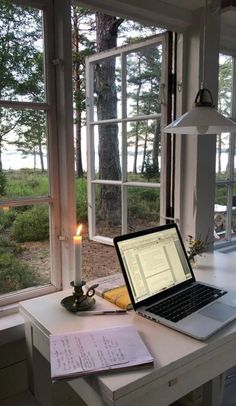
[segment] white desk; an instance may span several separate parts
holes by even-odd
[[[236,365],[236,322],[232,323],[205,342],[201,342],[182,334],[143,318],[132,311],[126,315],[112,316],[80,316],[67,312],[60,304],[60,300],[72,291],[65,291],[22,302],[20,308],[26,322],[25,327],[29,358],[32,372],[31,377],[37,375],[34,385],[36,396],[44,391],[44,387],[41,383],[40,366],[37,362],[37,350],[49,361],[49,334],[78,330],[93,329],[105,327],[132,324],[137,328],[155,360],[154,367],[138,369],[134,371],[114,373],[85,378],[80,378],[70,381],[69,384],[89,406],[109,405],[124,406],[133,404],[137,406],[166,406],[198,387],[213,379],[212,384],[208,386],[207,396],[204,402],[206,406],[212,405],[217,406],[219,397],[217,390],[218,377],[229,368]],[[196,278],[226,288],[236,289],[236,264],[230,257],[224,254],[215,253],[205,255],[199,259],[199,269],[195,269]],[[96,309],[115,307],[108,302],[96,297],[97,302]],[[215,387],[214,393],[210,390]],[[43,405],[47,405],[45,399]]]

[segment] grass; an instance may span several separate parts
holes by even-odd
[[[26,169],[22,169],[17,171],[10,171],[6,172],[6,189],[5,196],[1,196],[1,199],[8,199],[15,198],[25,197],[48,196],[48,178],[47,173],[43,173],[39,171],[34,171]]]

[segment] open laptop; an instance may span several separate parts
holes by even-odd
[[[175,223],[115,237],[114,242],[131,300],[135,311],[145,317],[152,320],[163,324],[200,340],[204,340],[231,321],[236,318],[236,292],[231,292],[206,284],[196,281],[179,232]]]

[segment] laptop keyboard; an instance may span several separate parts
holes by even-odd
[[[173,322],[177,322],[182,319],[186,317],[227,293],[226,291],[212,287],[200,284],[196,284],[192,286],[175,295],[168,299],[164,300],[160,303],[152,306],[146,310]]]

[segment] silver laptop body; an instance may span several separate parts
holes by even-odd
[[[178,229],[175,223],[120,236],[114,238],[114,243],[132,303],[135,311],[139,314],[149,319],[163,324],[200,340],[204,340],[236,318],[236,293],[196,281],[194,274],[189,261]],[[186,313],[185,306],[187,306],[192,293],[195,289],[202,292],[197,294],[196,304],[197,310],[191,310],[191,314],[182,316],[177,314],[179,295],[184,296],[184,305],[180,306],[181,312]],[[208,297],[208,290],[211,303],[204,304]],[[167,311],[170,305],[170,315]],[[198,302],[203,300],[203,304]]]

